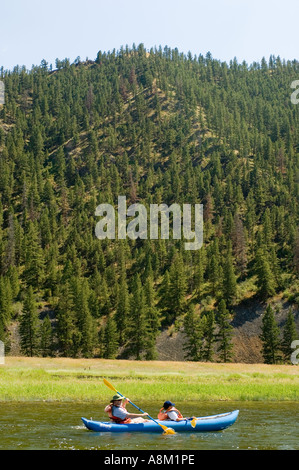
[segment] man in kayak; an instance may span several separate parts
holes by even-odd
[[[110,404],[105,408],[105,412],[107,412],[109,416],[112,421],[119,424],[136,423],[140,423],[150,421],[144,418],[148,416],[148,413],[139,414],[133,413],[129,413],[126,409],[127,404],[130,400],[119,395],[114,395],[111,400]],[[122,399],[124,401],[122,404]]]
[[[163,406],[160,410],[158,415],[158,419],[163,421],[164,420],[180,421],[185,420],[185,421],[193,419],[193,417],[191,418],[184,418],[180,411],[175,408],[175,404],[170,401],[165,401],[167,402],[164,402]]]

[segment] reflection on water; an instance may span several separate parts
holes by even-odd
[[[81,420],[81,416],[98,420],[107,420],[103,410],[105,403],[94,404],[46,403],[0,403],[0,449],[14,450],[23,449],[100,450],[110,451],[116,450],[216,450],[253,449],[299,450],[298,403],[268,403],[254,402],[220,403],[186,404],[176,404],[185,416],[193,415],[200,416],[208,415],[230,411],[236,408],[240,410],[239,418],[233,426],[221,432],[209,433],[197,433],[168,435],[133,433],[129,434],[95,433],[87,430]],[[155,417],[160,406],[153,407],[152,403],[140,403],[140,407]]]

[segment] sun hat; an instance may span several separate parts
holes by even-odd
[[[119,400],[122,400],[123,398],[123,397],[117,394],[118,395],[114,395],[111,400],[111,402]]]
[[[169,407],[174,406],[176,405],[170,401],[165,401],[163,407],[166,411]]]

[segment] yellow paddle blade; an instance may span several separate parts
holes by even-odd
[[[164,434],[176,434],[174,430],[170,428],[168,428],[165,426],[159,423],[158,422],[163,429],[164,430]]]
[[[196,418],[193,418],[191,421],[191,425],[194,429],[196,426],[196,422],[197,422]]]
[[[172,429],[170,428],[166,428],[166,429],[163,434],[169,435],[172,434],[172,435],[177,433]]]
[[[104,382],[107,387],[116,392],[118,391],[113,387],[114,386],[110,383],[105,379],[103,379]]]

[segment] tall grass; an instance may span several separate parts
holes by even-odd
[[[270,401],[299,400],[299,368],[292,366],[278,366],[231,364],[212,364],[167,362],[147,362],[94,360],[44,359],[7,358],[5,365],[0,367],[0,401],[70,401],[83,402],[91,401],[108,402],[113,392],[103,384],[103,377],[107,378],[118,391],[127,396],[133,401],[148,400],[163,402],[167,399],[183,402],[188,401],[242,401],[261,400]]]

